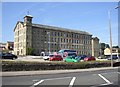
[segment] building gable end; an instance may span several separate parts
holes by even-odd
[[[23,26],[23,22],[19,21],[18,21],[15,26],[14,30],[15,32],[16,28],[19,23]]]

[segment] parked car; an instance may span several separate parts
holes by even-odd
[[[76,56],[67,56],[64,61],[67,62],[79,62],[80,61],[80,57],[78,56],[74,57]]]
[[[49,60],[49,56],[51,55],[46,55],[42,57],[44,58],[42,59],[46,60]]]
[[[86,55],[82,55],[78,57],[80,57],[80,60],[84,60],[84,58],[88,57]]]
[[[91,61],[96,60],[95,57],[91,56],[87,57],[86,58],[85,56],[84,61]]]
[[[14,59],[12,60],[19,58],[15,55],[10,53],[1,53],[0,55],[2,59]]]
[[[105,59],[107,58],[103,55],[102,55],[97,58],[99,59]]]
[[[50,61],[62,61],[63,59],[61,55],[50,55],[49,58]]]
[[[114,60],[117,60],[119,58],[116,56],[112,56],[113,61]],[[106,58],[109,60],[111,60],[111,56],[110,56]]]

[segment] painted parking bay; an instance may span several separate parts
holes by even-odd
[[[116,72],[110,72],[108,73],[91,74],[87,75],[81,76],[83,75],[78,75],[74,77],[65,77],[57,78],[43,79],[35,83],[34,87],[41,86],[39,85],[43,86],[41,85],[46,86],[51,86],[49,85],[54,86],[56,85],[59,86],[63,85],[62,86],[64,85],[64,87],[70,87],[79,86],[77,85],[81,86],[85,85],[89,87],[95,87],[105,85],[109,85],[113,84],[117,85],[118,77],[118,73]]]

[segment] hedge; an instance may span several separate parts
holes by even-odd
[[[5,71],[3,72],[8,71],[26,71],[41,70],[58,70],[63,69],[61,70],[66,69],[83,69],[88,68],[103,67],[109,67],[111,65],[110,62],[85,62],[73,63],[59,62],[43,62],[45,63],[41,62],[29,62],[17,61],[19,62],[11,61],[2,61],[2,71]],[[113,64],[116,66],[120,65],[120,61],[119,63]]]

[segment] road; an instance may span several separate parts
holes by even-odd
[[[4,77],[2,78],[2,82],[3,86],[1,87],[58,87],[56,86],[63,87],[85,87],[83,86],[88,87],[120,87],[120,73],[118,69],[109,69],[105,70],[92,71],[82,72],[67,73],[55,74],[38,75],[22,76],[14,76]]]

